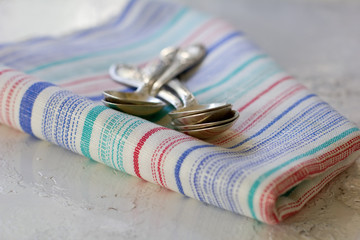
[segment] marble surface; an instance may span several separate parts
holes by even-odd
[[[46,142],[41,141],[0,124],[0,239],[279,239],[360,239],[360,160],[330,183],[296,215],[278,225],[270,226],[202,203],[114,170]],[[357,25],[360,21],[360,2],[355,0],[292,0],[240,0],[210,0],[204,1],[176,0],[176,1],[223,17],[243,31],[271,55],[290,73],[359,126],[360,122],[359,104],[360,100],[360,29]],[[47,1],[43,0],[0,0],[0,43],[23,39],[33,36],[52,34],[59,35],[103,22],[122,8],[122,2],[115,0],[62,0]]]

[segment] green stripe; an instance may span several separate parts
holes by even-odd
[[[118,141],[117,149],[118,149],[119,156],[117,159],[118,169],[124,172],[126,172],[126,171],[123,165],[123,156],[125,143],[129,143],[128,142],[127,140],[131,133],[139,126],[144,123],[146,122],[140,119],[136,120],[136,119],[130,119],[135,121],[130,124],[125,130]],[[116,165],[113,162],[114,166]]]
[[[126,50],[123,52],[113,52],[105,56],[106,57],[93,58],[91,62],[85,63],[86,67],[74,66],[82,63],[78,62],[75,64],[61,65],[56,68],[54,67],[52,72],[41,71],[41,79],[51,82],[58,81],[69,78],[74,78],[74,76],[79,76],[93,74],[101,74],[108,69],[109,66],[115,62],[125,62],[131,64],[135,64],[144,61],[144,59],[150,59],[157,55],[162,50],[164,46],[176,45],[192,32],[194,31],[205,22],[209,20],[208,16],[196,14],[190,12],[177,24],[170,29],[167,33],[162,35],[161,38],[146,45],[146,48],[141,47],[141,51],[136,49]]]
[[[219,99],[224,99],[223,93],[226,92],[227,94],[226,101],[231,102],[235,102],[253,89],[268,79],[283,71],[277,67],[278,66],[272,62],[265,62],[265,65],[259,67],[246,76],[242,77],[239,81],[233,84],[241,84],[241,88],[234,88],[234,86],[230,86],[226,89],[221,89],[218,94],[212,94],[210,98],[206,98],[206,101],[211,102],[215,102]]]
[[[270,170],[259,177],[254,183],[251,188],[249,192],[248,199],[248,204],[252,215],[256,220],[256,216],[253,203],[255,193],[260,184],[268,177],[277,171],[293,162],[310,155],[314,154],[319,151],[342,139],[348,135],[354,132],[359,131],[359,128],[355,127],[350,129],[349,129],[322,144],[312,149],[305,153],[301,154],[278,166]]]
[[[230,80],[230,79],[236,75],[241,71],[254,62],[255,62],[258,60],[265,58],[269,57],[268,56],[264,54],[260,54],[262,55],[258,55],[251,58],[237,68],[222,80],[216,83],[199,90],[195,91],[194,94],[195,96],[201,94],[225,83]]]
[[[81,141],[80,145],[82,154],[88,158],[95,160],[91,158],[91,157],[89,148],[93,129],[94,123],[100,113],[107,109],[109,109],[105,106],[97,106],[93,108],[92,108],[86,117],[82,133]]]
[[[109,146],[109,142],[114,140],[114,136],[116,139],[116,135],[113,134],[114,128],[118,127],[120,123],[126,119],[126,115],[120,115],[117,113],[115,113],[109,117],[104,124],[101,130],[101,131],[98,148],[98,152],[99,160],[103,162],[105,164],[109,166],[111,166],[110,161],[110,155],[109,150],[110,152]],[[120,128],[119,132],[122,129]]]
[[[147,42],[150,42],[160,36],[173,27],[189,10],[188,8],[182,8],[175,16],[172,20],[167,23],[162,29],[158,30],[155,34],[148,38],[142,39],[141,41],[135,42],[126,46],[121,47],[121,48],[105,50],[100,52],[90,53],[74,57],[53,62],[38,66],[32,69],[26,71],[24,72],[28,74],[32,73],[51,67],[58,65],[65,64],[81,60],[92,57],[96,57],[103,56],[108,54],[112,54],[133,48],[135,48]]]
[[[153,114],[147,118],[144,118],[152,122],[156,123],[163,119],[164,117],[168,115],[168,113],[175,109],[172,105],[168,104],[170,105],[167,105],[160,111],[154,114]]]
[[[121,170],[125,172],[125,170],[123,167],[123,163],[122,165],[123,159],[122,155],[123,153],[123,149],[120,149],[119,151],[119,145],[123,143],[124,143],[123,138],[124,132],[120,138],[118,138],[118,137],[123,129],[129,122],[133,121],[133,118],[125,118],[123,122],[121,122],[121,126],[119,126],[119,128],[117,132],[111,147],[111,158],[112,166],[116,169]],[[129,127],[123,131],[126,132],[129,128]],[[116,154],[115,155],[115,150],[117,150]],[[115,147],[115,144],[117,144],[117,147]],[[116,158],[116,163],[118,164],[115,164],[115,160]],[[119,156],[119,157],[116,156],[120,155]]]

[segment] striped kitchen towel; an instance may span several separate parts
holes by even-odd
[[[333,178],[352,164],[359,155],[360,141],[359,129],[322,100],[280,69],[272,59],[253,44],[240,32],[224,21],[175,4],[141,0],[131,0],[120,14],[103,25],[58,38],[44,37],[21,42],[0,45],[0,122],[23,131],[36,137],[53,143],[119,170],[207,203],[272,224],[276,223],[297,212]],[[142,65],[156,57],[162,48],[169,46],[185,46],[192,43],[203,43],[207,48],[209,54],[199,69],[186,83],[202,103],[217,102],[231,102],[240,113],[240,118],[230,130],[205,142],[162,126],[166,123],[166,111],[158,114],[149,121],[109,109],[101,104],[101,92],[106,89],[129,90],[108,78],[107,70],[110,64],[121,62]]]

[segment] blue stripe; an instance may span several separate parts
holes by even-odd
[[[116,18],[114,22],[109,22],[109,24],[103,25],[102,25],[81,31],[71,36],[71,37],[76,38],[83,37],[93,32],[95,32],[101,29],[107,28],[115,26],[121,23],[127,16],[137,1],[138,0],[130,0],[128,4],[126,6],[123,11],[117,19]],[[38,37],[23,41],[23,42],[19,43],[15,42],[3,43],[0,44],[0,48],[7,47],[13,45],[20,44],[24,46],[29,45],[40,42],[51,40],[54,38],[46,36],[44,37]]]
[[[296,127],[304,126],[297,130],[293,128],[292,132],[296,132],[297,138],[295,139],[293,135],[280,136],[276,133],[276,137],[281,141],[276,141],[277,145],[295,140],[283,150],[275,147],[264,146],[263,149],[270,154],[264,157],[264,152],[257,156],[253,154],[247,156],[240,152],[229,151],[220,153],[211,153],[202,159],[196,168],[195,172],[188,175],[193,176],[194,180],[192,186],[194,187],[193,192],[195,196],[199,199],[218,206],[222,205],[218,198],[219,197],[223,198],[223,202],[227,202],[229,206],[222,206],[233,211],[242,213],[241,207],[234,204],[238,201],[232,197],[239,195],[232,192],[240,190],[236,185],[241,184],[240,178],[246,176],[247,169],[254,167],[272,159],[273,161],[282,155],[287,154],[299,148],[305,143],[310,144],[324,135],[343,125],[348,121],[339,114],[326,119],[327,124],[320,128],[310,129],[312,119],[316,122],[329,115],[327,109],[319,110],[323,112],[320,116],[318,111],[314,111],[326,103],[321,102],[311,107],[307,110],[281,127],[279,133],[284,133],[290,131],[289,127],[294,127],[298,120],[302,120]],[[226,181],[226,186],[220,187],[224,191],[217,195],[215,191],[215,184],[220,184],[219,177],[220,171],[222,176],[229,176]],[[307,119],[303,119],[306,114]],[[217,161],[215,157],[220,157]],[[306,130],[308,133],[303,132]],[[271,150],[277,150],[274,152]],[[313,112],[313,114],[308,113]]]
[[[248,203],[250,210],[251,213],[254,218],[257,218],[256,215],[254,207],[254,197],[255,193],[260,185],[264,180],[275,172],[295,161],[305,157],[308,156],[312,155],[321,150],[333,144],[354,132],[359,131],[359,128],[355,127],[350,129],[349,129],[336,136],[332,138],[320,145],[319,145],[305,153],[299,155],[279,165],[268,171],[259,177],[254,181],[254,183],[249,191],[248,199]]]
[[[229,69],[225,71],[228,72],[236,66],[229,68],[229,63],[237,63],[242,64],[239,60],[239,56],[249,56],[254,54],[254,52],[260,52],[256,47],[244,39],[239,37],[231,40],[226,41],[219,45],[210,52],[208,54],[209,58],[205,60],[203,66],[198,70],[194,76],[192,76],[191,81],[188,83],[190,88],[194,88],[193,91],[209,84],[209,81],[214,81],[214,79],[222,79],[224,74],[224,69]],[[215,54],[216,52],[216,56],[210,58],[211,54]],[[202,97],[206,97],[203,94]],[[223,60],[226,59],[226,61]],[[208,77],[211,76],[211,78]]]
[[[255,162],[256,158],[256,154],[251,155],[252,161],[244,161],[248,159],[242,152],[235,152],[235,164],[228,155],[234,154],[234,152],[230,151],[220,153],[212,153],[200,161],[199,165],[194,175],[194,188],[193,192],[199,199],[204,200],[201,194],[202,193],[197,186],[198,184],[196,180],[201,177],[197,177],[200,173],[198,169],[200,165],[201,166],[205,166],[207,159],[211,159],[211,166],[217,166],[221,165],[219,169],[215,173],[212,177],[212,179],[219,179],[216,177],[220,171],[232,165],[230,170],[235,170],[231,176],[228,181],[229,183],[226,193],[223,194],[228,197],[227,199],[229,202],[230,208],[235,212],[235,207],[231,198],[228,191],[232,191],[231,183],[234,179],[238,179],[239,176],[243,174],[242,170],[247,169],[252,166],[254,166],[254,163],[259,164],[261,163],[259,161]],[[300,119],[303,119],[304,115],[322,105],[321,104],[317,104],[313,107],[312,107],[303,114],[302,114],[291,121],[287,122],[285,127],[283,126],[280,128],[280,134],[285,129],[287,129]],[[273,159],[285,153],[287,151],[280,151],[280,153],[276,152],[269,157]],[[219,204],[216,194],[212,194],[215,198],[216,203]],[[215,161],[216,155],[217,156],[223,157]],[[208,164],[206,172],[210,172],[209,166]],[[212,183],[212,190],[214,193],[214,183]],[[262,161],[265,161],[269,158],[263,158]],[[276,135],[271,138],[274,138],[280,135]],[[286,141],[290,141],[289,137]],[[264,147],[264,149],[268,149],[268,147]],[[299,143],[294,145],[299,146]],[[328,126],[324,127],[328,129]],[[238,160],[241,159],[241,161]]]
[[[167,31],[173,27],[177,23],[188,13],[189,9],[183,7],[167,24],[160,29],[153,33],[154,34],[145,39],[142,39],[136,42],[131,42],[128,46],[124,46],[114,49],[108,49],[100,51],[92,52],[81,55],[79,55],[69,58],[58,60],[51,62],[29,69],[24,72],[29,73],[33,73],[41,70],[59,65],[67,64],[78,61],[90,58],[104,56],[110,54],[116,54],[120,52],[134,48],[146,44],[153,42],[157,38],[163,35],[163,33]]]
[[[103,94],[99,95],[87,97],[89,100],[96,101],[100,101],[105,97],[102,95]]]
[[[184,152],[182,154],[177,161],[174,173],[176,182],[179,192],[185,195],[185,193],[184,193],[180,178],[180,173],[181,167],[186,157],[192,152],[198,149],[209,147],[215,147],[212,145],[197,145],[199,146],[195,146],[188,149]]]
[[[95,35],[81,38],[73,37],[64,38],[59,40],[56,49],[51,45],[40,46],[38,49],[31,48],[25,55],[22,50],[20,53],[20,57],[15,58],[13,53],[7,55],[11,57],[11,59],[4,62],[8,66],[16,66],[20,63],[25,62],[30,58],[32,59],[31,65],[34,66],[55,60],[54,56],[58,59],[79,55],[79,54],[90,53],[95,49],[99,51],[110,49],[131,43],[135,41],[139,38],[145,38],[146,34],[155,30],[155,28],[149,28],[147,24],[152,24],[161,28],[161,24],[151,23],[155,20],[160,21],[153,17],[155,16],[144,17],[152,13],[162,17],[157,8],[153,10],[147,9],[142,10],[147,12],[145,16],[143,13],[141,18],[135,18],[134,22],[125,28],[120,30],[114,29],[111,31],[106,32],[107,27],[100,26]]]
[[[218,48],[222,46],[222,45],[226,43],[230,40],[236,37],[244,35],[241,32],[237,31],[227,35],[223,38],[216,42],[207,49],[207,53],[209,54],[213,52]],[[101,94],[102,95],[97,95],[88,97],[88,99],[95,101],[100,101],[103,99],[103,95]],[[135,90],[137,90],[136,89],[132,87],[128,87],[128,88],[122,90],[122,92],[131,92]],[[211,69],[209,70],[213,69],[214,66],[209,64],[203,67],[206,67],[201,70],[203,70],[206,68]],[[222,64],[227,64],[223,61],[219,62]],[[250,51],[253,48],[249,48]],[[234,52],[234,50],[230,51],[233,52]],[[219,65],[216,66],[219,67]],[[220,68],[222,66],[221,64]]]
[[[216,91],[219,93],[214,93],[204,98],[208,102],[220,102],[224,101],[232,103],[237,101],[243,97],[246,94],[250,92],[255,88],[262,84],[265,81],[273,77],[278,74],[283,72],[274,62],[269,59],[269,61],[265,61],[258,63],[257,67],[253,69],[249,69],[247,72],[240,76],[234,76],[233,84],[227,84],[227,86],[222,86],[221,91]],[[234,84],[241,84],[241,87],[237,88],[234,88]],[[223,92],[228,93],[224,96]]]
[[[308,130],[308,133],[302,132],[297,133],[297,139],[292,138],[278,137],[279,141],[275,142],[283,147],[277,149],[276,146],[265,146],[261,149],[263,149],[262,155],[258,155],[254,154],[250,155],[254,160],[247,164],[238,167],[234,171],[231,177],[227,181],[229,186],[233,186],[227,190],[226,194],[227,198],[231,203],[231,208],[235,210],[235,204],[236,200],[231,199],[232,194],[231,194],[234,190],[238,193],[238,189],[234,185],[236,181],[240,185],[244,179],[249,173],[243,175],[241,179],[240,178],[243,173],[242,170],[247,169],[252,169],[256,168],[256,166],[268,161],[275,162],[279,158],[284,155],[292,153],[297,150],[300,149],[306,145],[311,145],[315,141],[328,134],[336,129],[341,127],[348,122],[343,121],[347,120],[341,116],[330,121],[320,129],[316,129],[316,131]],[[292,143],[290,145],[286,145],[287,141]],[[269,152],[269,154],[263,153],[265,152]],[[302,122],[306,123],[307,121]],[[233,169],[235,168],[233,165]]]
[[[272,137],[268,138],[261,142],[262,141],[257,142],[257,145],[253,145],[255,146],[243,150],[239,152],[244,153],[246,153],[251,151],[255,149],[256,148],[258,148],[263,145],[270,141],[274,140],[277,136],[279,136],[283,133],[287,131],[290,127],[294,125],[299,121],[306,118],[307,115],[309,115],[309,113],[321,106],[327,104],[324,102],[320,102],[308,109],[298,117],[296,118],[286,126],[273,135]],[[322,118],[328,114],[333,112],[333,110],[331,109],[324,114],[320,116],[319,116],[319,112],[317,112],[318,115],[313,117],[313,119],[317,120],[315,117],[320,117]],[[297,135],[298,134],[306,129],[306,126],[305,129],[296,131]],[[288,141],[292,135],[289,135],[289,137],[284,139],[286,141]]]
[[[24,131],[34,136],[31,126],[31,120],[34,103],[40,93],[45,89],[51,86],[55,86],[53,84],[46,82],[38,82],[36,83],[35,83],[31,86],[29,88],[25,93],[21,101],[20,108],[19,117],[20,125],[23,130]]]
[[[119,24],[125,19],[128,14],[128,13],[133,7],[137,1],[138,0],[130,0],[130,1],[126,7],[125,8],[122,14],[114,23],[114,25],[118,25]]]
[[[135,2],[138,0],[130,0],[129,2],[123,11],[118,18],[114,22],[110,22],[110,24],[106,25],[107,26],[101,25],[98,27],[96,27],[82,31],[79,33],[72,36],[75,38],[85,37],[85,36],[97,31],[101,29],[105,29],[110,28],[119,24],[125,19],[128,14],[135,4]]]
[[[48,45],[44,45],[40,47],[34,51],[34,46],[32,46],[33,48],[22,49],[17,51],[16,50],[8,53],[0,57],[0,61],[4,63],[9,66],[13,64],[18,64],[22,60],[26,60],[29,58],[34,59],[34,55],[29,55],[31,51],[36,53],[36,55],[42,55],[44,56],[53,54],[59,52],[63,53],[65,49],[61,49],[59,45],[54,49],[52,44]],[[130,2],[128,6],[125,9],[120,15],[119,19],[116,19],[115,22],[110,22],[107,24],[83,30],[73,34],[74,35],[66,36],[57,40],[59,42],[65,40],[64,44],[75,44],[77,47],[76,51],[82,47],[73,40],[79,39],[80,36],[83,37],[93,32],[98,34],[100,30],[105,30],[114,25],[118,25],[125,17],[129,13],[130,9],[134,3]],[[55,38],[47,37],[40,37],[42,38],[37,38],[29,40],[19,43],[14,43],[11,45],[19,45],[16,47],[21,47],[29,45],[30,46],[35,43],[49,41],[53,40]],[[20,58],[14,58],[20,53]],[[14,60],[5,60],[10,57]],[[96,41],[98,43],[100,42]]]
[[[279,115],[263,128],[259,131],[253,135],[251,137],[247,138],[239,143],[236,144],[229,148],[232,149],[242,145],[252,139],[258,136],[265,131],[279,120],[293,109],[298,105],[308,99],[317,95],[313,94],[310,94],[302,98],[297,101],[283,112]]]
[[[266,58],[268,58],[268,56],[264,54],[258,54],[260,55],[255,55],[255,56],[251,58],[246,61],[232,72],[223,79],[220,81],[206,87],[202,89],[198,90],[194,92],[194,95],[199,95],[204,93],[214,88],[223,84],[228,81],[237,74],[253,63],[259,60]]]
[[[221,39],[217,42],[215,43],[207,49],[208,52],[212,52],[214,50],[218,47],[235,37],[243,36],[244,34],[242,32],[236,31],[234,32],[233,32]]]
[[[20,43],[16,42],[9,42],[1,43],[0,45],[0,49],[6,47],[18,45],[25,46],[34,44],[39,43],[50,40],[51,40],[54,38],[47,36],[43,37],[38,37],[32,38],[28,40],[26,40]],[[9,56],[11,54],[10,52]]]

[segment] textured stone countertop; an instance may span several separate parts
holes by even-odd
[[[279,225],[271,226],[210,206],[114,170],[46,142],[40,141],[0,124],[0,239],[277,239],[360,239],[360,160],[330,183],[297,214]],[[350,0],[240,0],[205,0],[201,1],[187,0],[175,0],[182,3],[227,19],[244,32],[282,65],[284,69],[359,126],[360,122],[360,1]],[[0,42],[7,42],[45,34],[60,34],[96,24],[105,20],[121,8],[121,1],[113,0],[56,0],[52,1],[38,0],[0,0]]]

